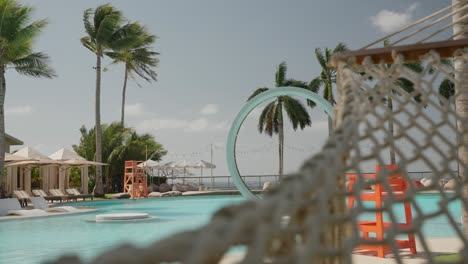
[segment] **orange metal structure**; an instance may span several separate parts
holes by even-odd
[[[375,221],[362,221],[358,222],[358,227],[364,239],[375,239],[379,241],[384,239],[384,230],[392,225],[388,222],[384,222],[383,211],[376,211]],[[383,184],[377,182],[374,186],[374,190],[362,191],[360,195],[362,201],[369,201],[375,203],[375,208],[382,208],[384,199],[389,195]],[[405,191],[408,187],[408,183],[401,175],[395,174],[390,174],[386,181],[391,189],[393,196],[398,199],[403,199]],[[400,249],[408,248],[412,254],[416,253],[415,235],[408,233],[408,239],[397,240],[396,242]],[[377,256],[383,258],[385,255],[385,251],[390,250],[389,246],[380,244],[369,244],[365,245],[360,245],[357,249],[364,250],[377,251]],[[404,202],[405,218],[405,223],[398,223],[401,229],[406,229],[412,227],[412,210],[409,202]],[[348,191],[351,192],[357,179],[357,174],[349,174],[347,175],[349,182],[348,187]],[[365,174],[363,178],[370,179],[375,179],[381,169],[381,168],[378,164],[376,167],[376,174]],[[355,198],[349,195],[348,200],[348,207],[353,208],[354,206]],[[385,166],[391,172],[397,170],[397,166],[393,164]],[[375,238],[370,238],[369,233],[375,234]]]
[[[130,161],[125,161],[124,176],[124,192],[130,194],[131,198],[147,198],[148,194],[147,193],[147,179],[143,167],[137,167],[143,161],[136,161],[132,160]]]

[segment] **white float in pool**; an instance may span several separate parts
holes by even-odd
[[[96,221],[106,221],[133,220],[146,219],[150,217],[148,213],[116,213],[114,214],[102,214],[96,215]]]

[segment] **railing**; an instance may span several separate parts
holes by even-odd
[[[167,182],[171,184],[180,183],[190,183],[199,185],[202,184],[208,189],[231,190],[237,189],[232,180],[231,176],[184,176],[169,177],[171,176],[167,177]],[[275,183],[279,181],[279,175],[246,175],[241,177],[247,184],[250,189],[262,189],[265,182]],[[151,179],[149,181],[151,184]]]
[[[199,185],[202,184],[208,189],[231,190],[237,189],[232,180],[231,176],[184,176],[177,176],[175,177],[168,177],[167,179],[168,183],[172,184],[179,183],[190,183]],[[279,181],[280,178],[279,175],[243,175],[242,177],[244,181],[250,189],[255,190],[262,189],[265,182],[269,182],[273,184]],[[408,172],[409,177],[414,180],[420,180],[423,178],[435,178],[433,172],[426,171],[424,172]]]

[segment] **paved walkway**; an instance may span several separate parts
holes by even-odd
[[[430,250],[432,256],[454,253],[458,252],[462,245],[461,241],[455,238],[431,238],[426,241]],[[362,253],[353,254],[353,263],[364,264],[385,264],[396,263],[396,261],[392,254],[387,255],[386,258],[378,258],[374,256],[370,255],[366,255]],[[408,264],[418,264],[427,263],[427,254],[423,253],[422,247],[419,241],[417,243],[418,254],[412,255],[407,251],[402,250],[400,255],[403,259],[403,263]],[[223,264],[229,264],[240,263],[243,258],[243,253],[238,253],[226,256],[220,263]]]

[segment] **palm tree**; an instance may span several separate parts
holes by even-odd
[[[96,162],[102,162],[102,145],[101,138],[100,105],[101,71],[101,60],[108,50],[119,51],[130,47],[139,40],[134,36],[138,36],[140,27],[134,23],[127,23],[123,26],[124,20],[121,12],[108,4],[97,6],[96,10],[90,9],[85,10],[83,18],[85,30],[88,36],[81,38],[81,43],[92,52],[96,55],[96,81],[95,104],[96,149]],[[96,172],[96,184],[94,190],[95,196],[103,196],[104,192],[102,184],[102,167],[97,165]]]
[[[320,65],[322,69],[320,75],[313,79],[313,80],[310,84],[310,88],[313,92],[318,91],[323,86],[323,96],[333,107],[336,103],[335,98],[333,91],[333,84],[336,84],[336,69],[330,66],[330,63],[333,55],[339,52],[347,51],[348,49],[346,45],[340,42],[333,50],[326,48],[323,50],[319,48],[315,48],[315,54],[316,58]],[[331,134],[333,127],[332,128],[333,123],[331,118],[328,116],[328,124],[329,134]]]
[[[296,130],[299,126],[302,130],[307,126],[311,125],[310,117],[305,107],[298,100],[288,96],[279,96],[276,100],[268,104],[263,110],[260,116],[258,124],[258,129],[260,133],[265,133],[271,137],[274,133],[279,135],[279,175],[283,176],[284,142],[284,127],[283,108],[290,120],[294,130]],[[282,62],[278,67],[275,77],[275,86],[280,87],[291,86],[303,88],[309,88],[309,86],[306,82],[290,79],[286,79],[286,75],[287,67],[285,62]],[[262,88],[258,88],[248,99],[248,101],[257,95],[268,90],[269,88],[264,87]]]
[[[48,65],[48,56],[44,53],[32,51],[34,41],[38,37],[40,32],[48,24],[46,19],[31,22],[33,8],[28,6],[24,6],[13,0],[0,0],[0,15],[1,19],[0,28],[0,121],[0,182],[1,184],[4,172],[5,134],[5,124],[4,107],[6,91],[6,81],[5,74],[7,69],[13,69],[22,75],[38,78],[51,78],[55,76],[54,72]],[[0,183],[0,197],[2,194],[2,187]]]
[[[106,55],[113,59],[113,64],[122,63],[125,65],[124,76],[124,81],[122,94],[121,117],[121,125],[124,126],[124,118],[125,104],[127,81],[129,77],[134,79],[138,76],[149,82],[156,81],[157,74],[153,69],[159,64],[159,59],[155,57],[160,53],[153,51],[149,46],[154,43],[157,37],[148,33],[147,30],[136,23],[140,28],[138,31],[141,35],[136,37],[140,40],[132,46],[119,51],[106,52]]]

